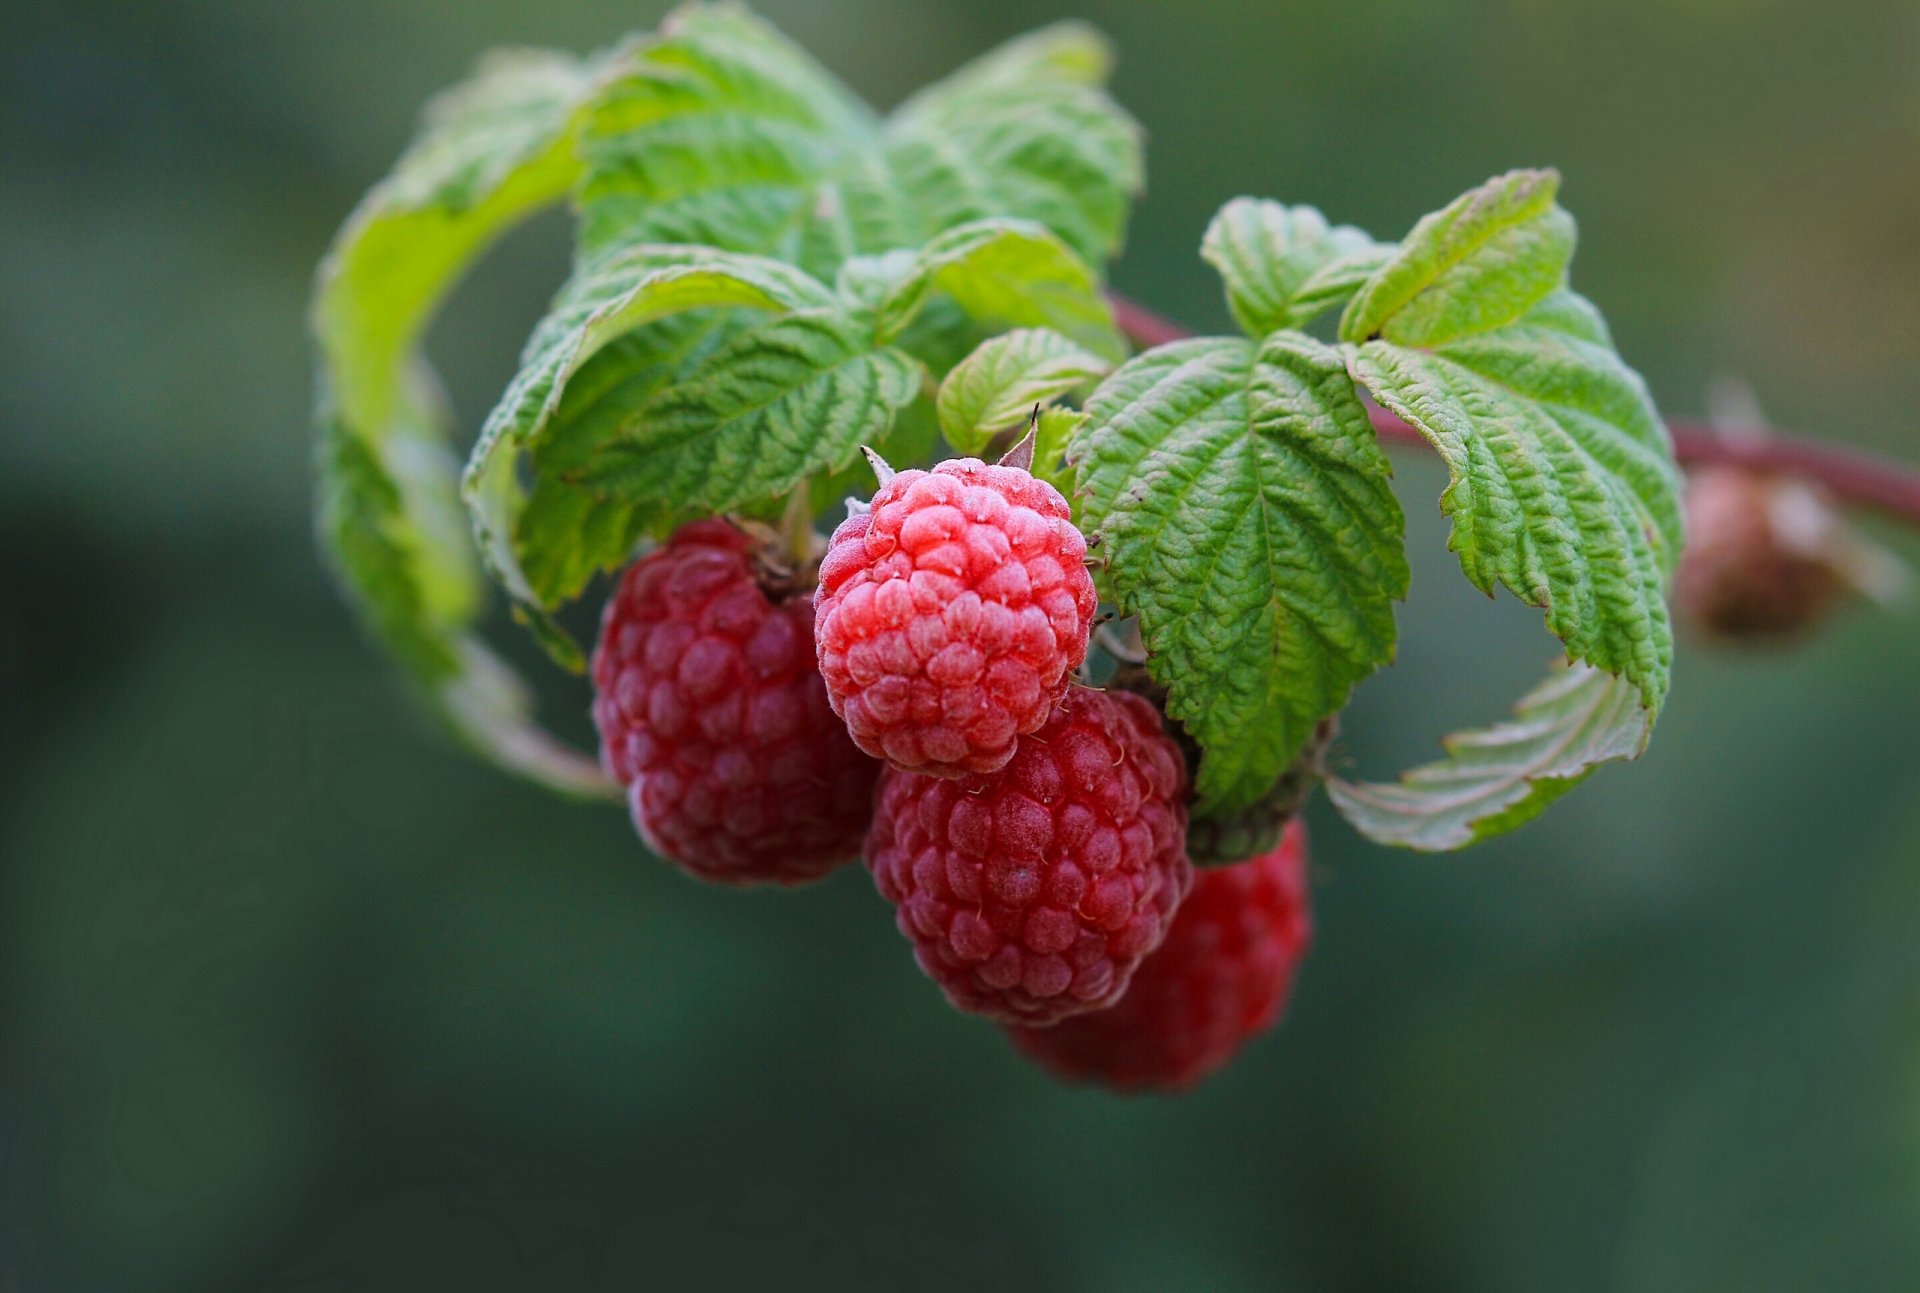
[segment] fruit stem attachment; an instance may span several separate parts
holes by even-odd
[[[1920,530],[1920,470],[1855,449],[1758,429],[1731,436],[1725,429],[1686,420],[1668,420],[1676,457],[1682,465],[1725,463],[1818,481],[1843,503],[1875,511]],[[1193,338],[1194,333],[1182,325],[1119,294],[1107,294],[1118,328],[1139,346],[1151,348]],[[1383,440],[1393,443],[1426,446],[1427,440],[1413,427],[1395,415],[1369,403],[1369,412],[1374,428]]]

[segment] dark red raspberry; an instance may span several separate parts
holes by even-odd
[[[755,561],[759,543],[734,525],[716,520],[684,526],[664,547],[630,566],[607,606],[591,669],[596,693],[593,710],[605,766],[628,790],[634,820],[649,848],[700,878],[734,884],[793,884],[815,879],[857,854],[871,815],[872,790],[880,765],[857,750],[829,707],[812,649],[812,601]]]
[[[1014,758],[1000,772],[945,779],[886,769],[866,850],[867,863],[924,970],[960,1009],[1014,1022],[1045,1023],[1108,1005],[1121,995],[1140,961],[1160,943],[1193,875],[1184,850],[1187,781],[1180,755],[1151,704],[1134,695],[1075,687],[1040,732],[1020,738]]]
[[[1040,728],[1085,656],[1097,598],[1084,561],[1087,546],[1058,490],[1016,467],[963,459],[896,474],[874,494],[870,511],[850,517],[835,531],[820,569],[818,657],[831,702],[862,749],[908,771],[947,776],[996,771],[1012,759],[1017,737]]]
[[[1237,865],[1201,869],[1162,946],[1140,966],[1127,993],[1110,1009],[1072,1018],[1047,1028],[1015,1027],[1006,1030],[1020,1050],[1062,1078],[1102,1084],[1119,1090],[1185,1089],[1229,1062],[1247,1041],[1276,1022],[1310,938],[1304,828],[1295,818],[1274,851]]]

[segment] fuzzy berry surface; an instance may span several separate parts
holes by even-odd
[[[1185,1090],[1229,1062],[1248,1040],[1272,1026],[1280,1015],[1311,934],[1303,825],[1295,818],[1274,851],[1239,864],[1200,870],[1164,944],[1142,964],[1126,994],[1110,1009],[1064,1021],[1050,1028],[1009,1027],[1008,1033],[1018,1049],[1060,1077],[1126,1091]]]
[[[1184,847],[1187,782],[1182,758],[1153,707],[1138,696],[1075,687],[1040,732],[1020,739],[1016,754],[1002,771],[956,779],[885,770],[865,855],[881,894],[896,907],[897,926],[913,945],[917,961],[958,1009],[1006,1021],[1043,1024],[1104,1007],[1119,999],[1143,958],[1159,946],[1193,877]]]
[[[867,512],[848,517],[831,536],[817,590],[818,658],[830,700],[860,748],[906,771],[945,776],[992,772],[1008,764],[1020,736],[1039,730],[1085,656],[1098,599],[1085,564],[1086,545],[1057,489],[1020,468],[962,459],[896,474],[877,491]]]
[[[817,878],[857,855],[870,818],[872,790],[881,765],[858,750],[831,709],[813,656],[813,604],[805,592],[785,588],[756,558],[760,542],[726,521],[690,524],[626,571],[606,608],[591,667],[602,762],[627,789],[634,822],[649,848],[701,879],[736,884],[797,884]]]

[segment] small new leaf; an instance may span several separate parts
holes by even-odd
[[[1418,222],[1394,257],[1373,274],[1349,304],[1340,323],[1341,340],[1358,344],[1374,338],[1409,347],[1426,347],[1511,322],[1562,284],[1576,242],[1573,219],[1555,201],[1560,178],[1555,170],[1514,171],[1492,180]]]
[[[1100,539],[1106,591],[1123,613],[1138,616],[1153,678],[1168,690],[1168,710],[1204,748],[1197,781],[1201,813],[1243,806],[1263,795],[1299,752],[1319,720],[1343,706],[1354,684],[1394,654],[1393,603],[1407,588],[1401,513],[1388,485],[1389,467],[1336,349],[1286,331],[1264,340],[1200,339],[1156,348],[1129,361],[1093,393],[1068,455],[1078,473],[1084,527]]]
[[[1638,757],[1650,732],[1650,718],[1633,686],[1598,669],[1560,662],[1551,676],[1518,704],[1513,719],[1490,728],[1446,737],[1446,759],[1405,772],[1396,783],[1378,784],[1329,780],[1328,791],[1340,812],[1364,834],[1379,843],[1423,851],[1452,851],[1522,826],[1605,761]]]
[[[1033,407],[1089,387],[1111,369],[1111,364],[1049,329],[1017,329],[988,340],[948,374],[939,387],[937,402],[941,431],[950,446],[963,455],[980,456],[995,436],[1026,421]]]
[[[1388,253],[1363,232],[1350,226],[1330,226],[1320,212],[1309,206],[1290,207],[1270,200],[1241,197],[1228,202],[1214,217],[1203,238],[1202,255],[1222,275],[1230,309],[1246,334],[1257,339],[1281,329],[1299,329],[1357,287]]]

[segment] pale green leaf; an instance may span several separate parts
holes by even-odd
[[[525,502],[517,465],[521,451],[538,446],[563,403],[573,376],[607,345],[657,320],[690,310],[741,309],[772,311],[826,308],[836,300],[830,290],[797,269],[772,259],[691,246],[628,246],[588,262],[575,276],[531,338],[520,370],[486,422],[467,469],[463,490],[488,565],[537,627],[543,599],[524,570],[513,540]],[[641,366],[662,362],[659,356],[633,356]],[[599,380],[618,380],[619,372],[606,371]]]
[[[797,46],[737,5],[712,5],[678,10],[656,37],[635,46],[604,92],[584,135],[587,176],[581,188],[583,245],[592,250],[630,241],[694,242],[784,258],[825,277],[848,257],[917,245],[945,229],[977,219],[1008,216],[1042,221],[1089,259],[1102,259],[1117,247],[1130,196],[1139,188],[1139,131],[1099,88],[1109,66],[1104,43],[1086,27],[1063,23],[1006,46],[917,96],[884,124]]]
[[[1106,260],[1121,244],[1130,201],[1143,184],[1140,129],[1100,88],[1110,71],[1111,53],[1105,41],[1088,26],[1071,22],[1057,24],[1001,47],[912,98],[886,124],[882,146],[886,168],[900,188],[920,230],[929,235],[961,223],[993,217],[1019,217],[1045,224],[1090,264]]]
[[[1513,321],[1562,284],[1575,244],[1574,220],[1555,202],[1560,176],[1551,170],[1509,172],[1462,196],[1443,210],[1423,218],[1403,241],[1397,254],[1371,276],[1347,307],[1340,326],[1341,340],[1356,343],[1376,338],[1404,346],[1424,347]]]
[[[992,331],[1028,326],[1050,328],[1098,356],[1117,359],[1126,352],[1095,272],[1047,228],[1027,220],[985,220],[947,230],[920,249],[909,274],[881,299],[876,311],[876,334],[884,343],[898,336],[934,296],[945,296],[971,319]]]
[[[878,443],[923,387],[920,365],[895,349],[879,348],[857,323],[831,307],[797,311],[770,319],[733,337],[689,380],[662,389],[597,455],[582,477],[596,491],[672,513],[724,511],[782,494],[812,475],[845,466],[863,443]]]
[[[1066,455],[1074,439],[1088,420],[1084,412],[1056,406],[1042,408],[1035,432],[1035,444],[1032,474],[1055,486],[1073,506],[1078,520],[1079,505],[1076,495],[1075,470],[1068,464]]]
[[[1350,226],[1330,226],[1318,210],[1304,206],[1291,207],[1269,200],[1241,197],[1226,203],[1214,217],[1203,238],[1202,255],[1222,276],[1231,312],[1248,335],[1256,339],[1276,330],[1301,328],[1340,298],[1342,286],[1351,293],[1387,254],[1365,233]]]
[[[1517,825],[1578,778],[1584,760],[1633,756],[1644,742],[1668,690],[1673,644],[1665,590],[1681,545],[1678,475],[1667,434],[1639,377],[1620,360],[1595,309],[1564,285],[1574,239],[1571,220],[1553,202],[1557,178],[1552,172],[1519,172],[1498,178],[1418,224],[1396,255],[1354,297],[1342,322],[1350,371],[1384,407],[1414,426],[1439,452],[1451,476],[1440,503],[1454,525],[1449,540],[1471,582],[1490,593],[1498,583],[1543,612],[1576,668],[1526,702],[1521,720],[1457,742],[1455,761],[1412,776],[1415,791],[1349,791],[1340,800],[1376,814],[1382,803],[1411,818],[1424,804],[1437,814],[1432,824],[1407,821],[1392,829],[1425,847],[1455,847]],[[1470,758],[1561,720],[1571,724],[1545,772],[1514,761],[1512,784],[1490,786],[1488,804],[1469,803],[1460,816],[1427,790],[1455,776],[1454,764],[1470,764],[1469,780],[1478,787],[1499,757]],[[1634,716],[1616,714],[1621,694],[1637,703]],[[1576,713],[1583,697],[1593,699],[1593,713]],[[1392,834],[1375,817],[1362,828]]]
[[[1452,851],[1523,825],[1604,761],[1637,758],[1646,743],[1652,721],[1633,686],[1598,669],[1561,662],[1549,679],[1519,702],[1513,719],[1484,730],[1458,734],[1445,739],[1446,759],[1405,773],[1396,784],[1349,783],[1335,778],[1327,784],[1331,797],[1344,816],[1375,842],[1425,851]]]
[[[1301,749],[1319,720],[1342,707],[1355,683],[1393,655],[1395,636],[1392,602],[1407,590],[1401,514],[1388,485],[1389,466],[1337,351],[1298,333],[1276,333],[1263,342],[1205,338],[1153,349],[1129,362],[1095,390],[1068,454],[1078,473],[1084,524],[1100,542],[1106,592],[1124,614],[1138,615],[1153,678],[1168,691],[1167,707],[1204,749],[1197,782],[1201,813],[1242,806],[1264,794]]]
[[[572,147],[580,106],[596,69],[565,56],[524,50],[487,59],[473,79],[430,105],[421,133],[386,180],[370,192],[341,231],[319,271],[312,317],[321,371],[318,513],[321,533],[344,583],[375,632],[428,690],[455,730],[484,754],[511,769],[568,793],[603,793],[610,784],[594,763],[550,740],[534,723],[524,691],[511,683],[471,633],[481,591],[469,535],[453,518],[458,474],[446,444],[446,417],[416,345],[433,312],[470,263],[498,236],[531,212],[559,200],[577,176]]]
[[[1628,679],[1655,712],[1666,695],[1673,640],[1664,589],[1680,545],[1679,482],[1666,433],[1639,378],[1617,358],[1586,303],[1563,291],[1513,324],[1421,351],[1375,341],[1350,350],[1351,370],[1381,404],[1416,427],[1439,451],[1451,474],[1441,505],[1454,524],[1450,542],[1470,580],[1489,592],[1497,581],[1529,604],[1545,609],[1547,625],[1573,657]]]
[[[1033,408],[1086,388],[1110,370],[1110,364],[1049,329],[1016,329],[986,341],[948,374],[939,387],[937,402],[941,431],[950,446],[963,455],[980,456],[995,436],[1025,424]]]
[[[873,152],[879,124],[872,112],[786,37],[739,5],[696,5],[674,11],[657,36],[639,42],[598,96],[581,145],[587,168],[581,191],[581,244],[590,251],[628,242],[687,242],[780,257],[825,273],[850,253],[913,241],[910,232],[883,218],[879,229],[858,230],[832,179],[858,173],[858,156]]]

